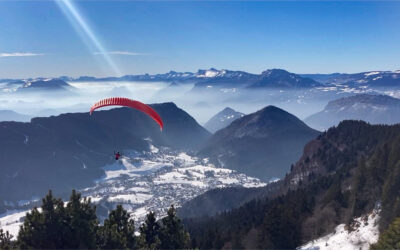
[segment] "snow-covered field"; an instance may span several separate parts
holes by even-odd
[[[105,175],[92,186],[79,191],[85,197],[89,197],[96,204],[100,219],[104,219],[108,211],[115,208],[117,204],[122,204],[131,214],[137,224],[141,224],[149,211],[155,211],[158,217],[163,217],[171,205],[179,206],[186,201],[211,189],[215,188],[231,186],[258,187],[267,185],[258,179],[250,177],[232,170],[223,168],[218,168],[208,163],[207,159],[198,159],[182,152],[174,152],[166,148],[156,148],[152,145],[149,152],[126,152],[121,160],[104,167]],[[0,227],[16,235],[27,211],[14,210],[0,216]]]
[[[379,210],[375,210],[369,214],[355,219],[355,226],[350,231],[346,228],[345,224],[341,224],[336,227],[334,232],[318,239],[312,241],[298,248],[299,249],[303,250],[307,249],[312,250],[322,249],[329,250],[344,249],[353,250],[365,250],[369,249],[370,245],[375,243],[378,241],[379,235],[378,225],[379,219]]]
[[[98,206],[107,210],[113,209],[118,204],[122,204],[124,208],[131,212],[134,219],[141,223],[148,211],[155,211],[158,217],[164,216],[170,205],[180,206],[184,202],[208,190],[215,188],[231,186],[257,187],[267,185],[258,179],[241,174],[229,169],[218,168],[213,165],[208,163],[207,159],[198,159],[183,152],[173,152],[166,148],[156,148],[151,145],[150,152],[131,152],[126,155],[119,161],[104,167],[105,171],[105,175],[102,179],[98,180],[95,186],[82,190],[83,195],[90,197]]]
[[[14,236],[18,234],[19,228],[22,223],[23,218],[24,218],[27,211],[26,210],[24,211],[14,210],[12,211],[8,211],[7,213],[3,214],[0,215],[1,216],[0,221],[0,228],[1,228],[5,231],[9,231],[10,234]]]

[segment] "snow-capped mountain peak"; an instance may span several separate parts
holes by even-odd
[[[211,68],[207,70],[198,70],[196,77],[201,78],[206,78],[221,77],[225,75],[226,74],[226,70],[218,70],[214,68]]]

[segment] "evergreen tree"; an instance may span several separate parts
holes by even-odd
[[[135,237],[135,231],[134,222],[130,217],[129,213],[119,204],[115,210],[111,211],[103,226],[99,226],[96,214],[96,207],[92,205],[90,199],[82,198],[80,193],[73,190],[68,203],[64,207],[64,202],[60,199],[54,198],[51,191],[42,200],[41,208],[35,208],[27,214],[24,222],[20,229],[16,244],[11,241],[12,236],[8,232],[4,232],[0,228],[0,249],[11,249],[15,246],[24,249],[93,249],[97,248],[102,249],[135,249],[139,248],[144,249],[180,249],[189,247],[190,241],[189,235],[184,229],[180,219],[176,216],[176,212],[173,206],[168,210],[168,216],[163,219],[161,225],[156,221],[155,212],[148,213],[145,221],[140,228],[140,237]]]
[[[213,243],[214,248],[218,249],[222,249],[222,248],[224,245],[224,243],[221,236],[222,234],[218,229],[218,227],[216,227],[215,230],[215,237]]]
[[[36,208],[29,212],[27,214],[24,222],[20,229],[18,237],[18,242],[21,248],[40,248],[45,249],[66,248],[70,248],[70,242],[66,241],[64,235],[68,234],[68,220],[64,206],[63,200],[54,198],[50,190],[48,194],[42,201],[41,212]]]
[[[96,235],[98,224],[96,213],[96,207],[92,205],[90,199],[81,199],[81,194],[73,190],[66,208],[68,218],[69,226],[69,233],[67,237],[69,237],[69,246],[72,248],[88,248],[92,249],[96,247]]]
[[[214,242],[213,242],[216,237],[215,232],[215,230],[212,226],[208,227],[203,239],[200,243],[199,247],[202,249],[214,249]]]
[[[64,206],[64,202],[60,199],[54,198],[50,190],[48,194],[42,201],[41,211],[35,207],[31,212],[27,213],[25,220],[20,230],[17,241],[19,246],[23,248],[59,249],[66,248],[70,249],[83,248],[96,248],[96,234],[98,222],[95,212],[95,208],[90,201],[85,199],[81,200],[81,194],[73,191],[67,206]]]
[[[104,222],[104,226],[100,227],[98,235],[98,247],[104,249],[131,249],[136,248],[136,240],[134,234],[134,221],[130,217],[127,211],[123,209],[122,205],[118,205],[116,209],[110,212],[109,217]]]
[[[400,217],[398,217],[389,225],[388,229],[383,232],[379,239],[377,243],[371,246],[371,250],[392,249],[400,249]]]
[[[139,230],[140,232],[139,242],[139,247],[142,249],[159,249],[161,244],[159,236],[160,232],[160,226],[157,222],[156,220],[155,213],[153,212],[149,212],[146,217],[145,221],[142,225]]]
[[[244,249],[244,246],[242,245],[241,238],[241,233],[239,232],[235,232],[233,236],[232,234],[232,249]]]
[[[176,215],[176,211],[173,205],[172,205],[167,212],[167,216],[162,219],[161,234],[160,232],[161,248],[164,249],[181,249],[189,247],[190,239],[189,234],[184,230],[183,225],[180,220]]]
[[[3,229],[0,228],[0,249],[6,250],[11,249],[12,249],[12,242],[11,240],[13,237],[8,231],[4,232]]]

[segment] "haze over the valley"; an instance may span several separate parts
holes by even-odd
[[[90,106],[97,101],[106,97],[121,96],[139,100],[146,103],[174,102],[192,115],[200,124],[204,124],[219,111],[227,107],[246,114],[254,112],[268,105],[274,105],[284,109],[303,119],[322,110],[329,101],[360,93],[387,94],[397,98],[400,92],[397,86],[399,72],[376,72],[355,74],[349,80],[347,75],[340,76],[330,75],[323,76],[316,74],[300,75],[274,69],[265,71],[261,74],[252,74],[241,71],[234,71],[210,69],[191,73],[184,73],[170,72],[166,74],[100,78],[85,77],[75,78],[70,77],[11,80],[3,79],[0,84],[0,110],[10,110],[24,115],[27,122],[29,117],[54,115],[70,112],[88,112]],[[375,83],[382,77],[388,75],[392,81],[389,85]],[[316,80],[310,86],[306,85],[312,78]]]

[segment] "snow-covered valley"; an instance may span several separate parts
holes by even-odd
[[[133,151],[125,151],[121,159],[104,167],[105,175],[92,186],[79,190],[84,197],[88,197],[96,204],[99,217],[102,221],[107,215],[109,210],[114,209],[117,204],[122,204],[125,209],[129,211],[136,224],[140,225],[149,211],[155,211],[158,217],[163,217],[171,205],[179,206],[186,201],[211,189],[230,186],[259,187],[267,185],[264,182],[229,169],[218,168],[208,163],[207,159],[199,159],[182,152],[176,152],[166,148],[157,148],[150,144],[150,151],[139,152]],[[4,214],[0,215],[0,227],[16,236],[27,210],[19,210],[16,204],[15,209]]]

